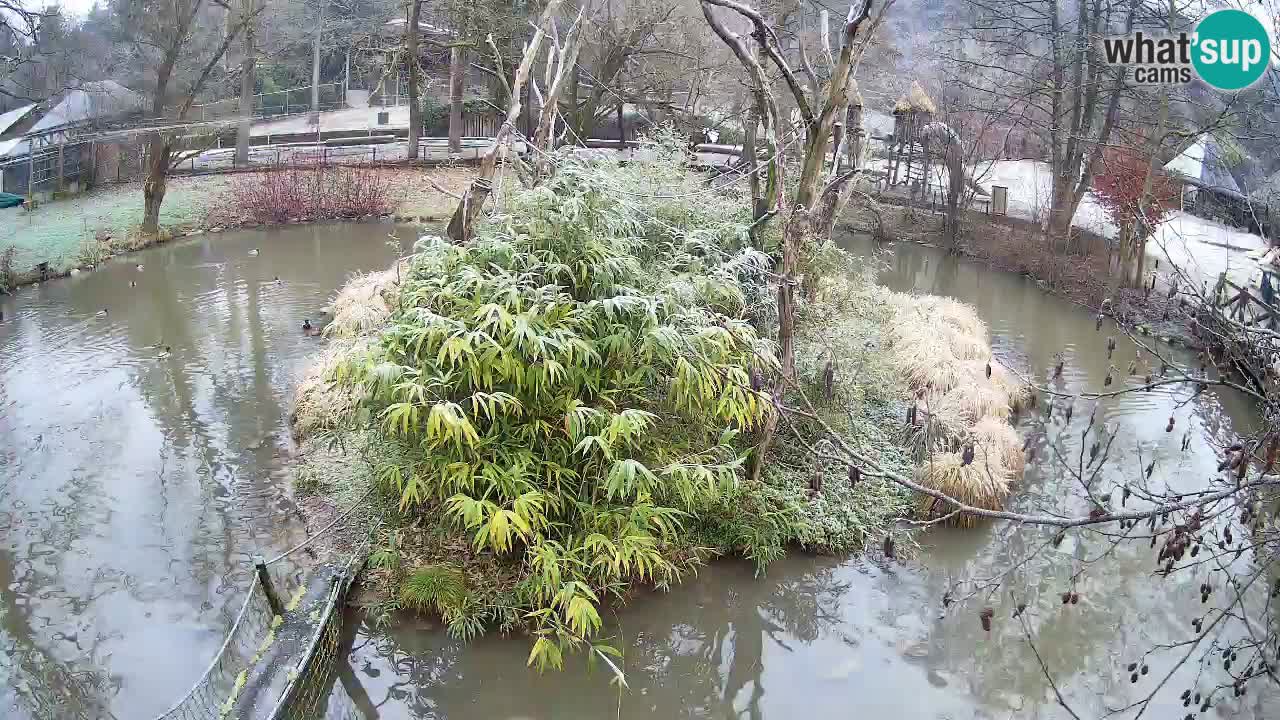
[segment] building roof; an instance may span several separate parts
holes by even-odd
[[[2,134],[15,124],[23,119],[33,110],[38,106],[34,103],[0,114],[0,134]]]
[[[448,36],[453,34],[450,29],[429,22],[425,20],[420,19],[418,25],[420,32],[427,35]],[[408,23],[407,19],[403,18],[394,18],[384,23],[383,28],[398,34],[402,34]]]
[[[25,155],[29,152],[30,136],[97,119],[111,118],[141,110],[144,102],[142,95],[110,80],[87,83],[63,92],[46,103],[48,109],[23,133],[23,137],[10,142],[7,148],[0,146],[0,157]]]
[[[894,113],[914,112],[936,113],[936,105],[917,81],[913,81],[907,93],[896,102],[894,108]]]
[[[1212,136],[1206,133],[1202,135],[1191,145],[1164,166],[1166,170],[1191,181],[1195,186],[1238,196],[1242,196],[1240,188],[1229,170],[1222,148]]]

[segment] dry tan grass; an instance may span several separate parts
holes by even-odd
[[[292,421],[295,435],[300,438],[306,437],[318,431],[336,428],[344,417],[354,410],[359,397],[356,389],[333,381],[333,373],[338,366],[362,353],[367,346],[366,341],[344,340],[331,340],[305,372],[296,389]]]
[[[931,401],[932,410],[942,416],[962,418],[966,427],[971,427],[986,417],[993,417],[1003,421],[1007,420],[1010,414],[1008,396],[998,388],[989,383],[983,375],[978,375],[982,382],[970,377],[968,383],[958,385],[949,391]]]
[[[985,417],[972,427],[971,434],[978,448],[988,448],[999,457],[1003,465],[1016,477],[1020,477],[1025,467],[1025,458],[1017,431],[1008,423],[993,417]]]
[[[931,352],[929,348],[915,343],[906,342],[895,344],[892,351],[893,362],[911,389],[941,393],[949,391],[967,378],[967,373],[962,362],[949,355],[939,356]]]
[[[894,314],[889,333],[889,349],[894,365],[912,391],[924,396],[919,409],[926,412],[927,426],[916,432],[912,441],[924,463],[916,475],[920,483],[976,507],[1000,509],[1014,476],[1020,476],[1024,463],[1016,431],[1007,423],[1012,410],[1026,403],[1030,393],[1007,369],[992,360],[987,327],[971,306],[948,298],[894,294],[887,303]],[[939,508],[932,497],[920,495],[918,508],[924,517],[946,515],[951,509]],[[957,449],[973,443],[974,459],[969,465],[963,465]],[[976,518],[963,516],[953,523],[970,527]],[[986,375],[989,360],[992,376]]]
[[[990,380],[993,385],[1003,391],[1008,397],[1008,404],[1010,409],[1017,412],[1025,408],[1029,403],[1031,394],[1031,388],[1004,365],[993,359],[990,364],[992,372]],[[983,370],[985,374],[985,364]]]
[[[985,340],[988,334],[988,327],[973,307],[965,303],[949,298],[938,298],[935,304],[935,311],[939,320],[971,337]]]
[[[396,267],[387,270],[353,277],[342,289],[331,304],[333,318],[324,331],[327,338],[354,338],[366,335],[382,327],[390,317],[399,277]],[[399,273],[408,272],[407,260],[402,260]]]
[[[1008,470],[995,458],[976,453],[974,461],[967,465],[963,465],[960,453],[937,453],[916,470],[916,481],[923,486],[939,491],[968,505],[985,509],[998,510],[1003,508],[1004,499],[1008,495],[1010,482]],[[946,515],[954,510],[954,506],[924,494],[919,494],[917,500],[917,514],[922,518],[935,519]],[[949,520],[947,524],[963,527],[973,527],[978,520],[974,515],[960,514]]]
[[[333,318],[323,331],[328,341],[324,349],[303,375],[296,390],[292,421],[295,434],[301,438],[320,430],[333,429],[354,409],[359,398],[357,389],[334,380],[334,371],[342,364],[360,358],[369,350],[376,334],[390,318],[401,274],[408,271],[408,259],[402,259],[398,268],[353,277],[339,292],[331,304]]]

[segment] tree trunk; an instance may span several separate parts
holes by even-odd
[[[450,91],[450,103],[448,139],[449,155],[460,155],[461,151],[462,123],[463,115],[463,93],[465,62],[465,47],[455,44],[450,49],[450,69],[449,73]]]
[[[313,39],[312,75],[311,88],[311,114],[312,122],[316,124],[318,130],[320,105],[319,92],[321,56],[322,46],[322,35],[326,0],[321,0]]]
[[[1068,177],[1055,173],[1052,184],[1048,214],[1045,227],[1048,233],[1051,242],[1064,241],[1068,238],[1075,209],[1071,201],[1073,181]]]
[[[539,53],[540,46],[551,18],[559,4],[559,0],[549,0],[538,25],[527,45],[510,88],[511,102],[505,120],[497,132],[493,142],[483,158],[477,175],[455,209],[447,229],[448,236],[457,243],[466,243],[472,236],[474,223],[492,189],[491,183],[496,167],[497,159],[522,112],[523,92],[533,63]]]
[[[249,147],[253,114],[254,91],[256,82],[256,56],[254,23],[250,22],[245,26],[244,53],[241,63],[241,79],[239,104],[240,120],[237,130],[235,158],[236,165],[247,166],[249,159]],[[253,0],[246,0],[242,5],[242,12],[253,13]]]
[[[419,96],[420,79],[419,75],[418,44],[419,26],[422,0],[410,0],[410,9],[408,21],[406,25],[405,47],[409,66],[409,85],[408,89],[409,119],[407,157],[412,160],[419,158],[419,144],[422,127],[421,110]]]
[[[1147,239],[1153,229],[1147,222],[1148,214],[1151,203],[1155,176],[1158,172],[1160,152],[1167,126],[1170,106],[1168,86],[1160,86],[1160,104],[1155,132],[1150,142],[1148,166],[1144,177],[1143,188],[1139,201],[1139,212],[1135,224],[1133,243],[1136,256],[1132,275],[1124,280],[1129,288],[1141,288],[1145,282],[1145,248]],[[1167,19],[1167,28],[1172,34],[1177,11],[1174,0],[1170,0]]]
[[[1140,227],[1138,222],[1129,222],[1121,226],[1117,235],[1118,255],[1119,255],[1117,264],[1118,284],[1124,287],[1138,287],[1137,279],[1140,275],[1138,246],[1143,243],[1139,240]]]
[[[171,152],[171,146],[167,139],[159,134],[153,134],[148,142],[147,157],[147,173],[143,186],[144,202],[144,212],[141,229],[142,234],[152,237],[158,236],[159,230],[159,215],[167,187],[167,176]]]
[[[757,106],[753,102],[745,119],[741,161],[745,166],[748,176],[752,206],[753,223],[750,227],[749,235],[752,246],[758,250],[763,250],[763,244],[760,238],[761,232],[760,221],[768,213],[768,202],[763,193],[763,186],[758,171],[759,162],[756,153],[756,136],[759,119]]]

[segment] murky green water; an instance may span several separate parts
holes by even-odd
[[[973,530],[934,530],[922,537],[922,554],[913,562],[888,563],[866,558],[790,557],[759,578],[742,562],[716,562],[670,593],[641,598],[608,619],[623,651],[630,690],[619,692],[603,671],[574,665],[562,673],[539,676],[525,667],[527,640],[490,637],[463,646],[430,621],[408,617],[388,632],[363,625],[353,634],[346,688],[370,717],[393,718],[835,718],[1068,718],[1057,704],[1028,637],[1075,711],[1093,718],[1146,696],[1182,657],[1172,651],[1149,656],[1150,673],[1133,685],[1123,667],[1153,645],[1189,639],[1191,618],[1201,613],[1197,576],[1153,578],[1154,554],[1142,543],[1111,547],[1096,536],[1072,535],[1058,547],[1024,562],[1051,534],[1002,524]],[[1091,314],[1047,295],[1028,279],[987,270],[919,246],[898,245],[883,259],[882,282],[892,288],[952,296],[975,305],[990,327],[997,355],[1015,367],[1043,377],[1061,351],[1067,368],[1054,384],[1061,392],[1100,391],[1109,366],[1116,366],[1116,388],[1139,379],[1124,377],[1136,348],[1122,339],[1109,362],[1104,349],[1110,325],[1097,332]],[[1106,486],[1139,472],[1154,457],[1153,487],[1191,488],[1214,473],[1218,459],[1211,449],[1254,421],[1246,402],[1209,393],[1189,402],[1191,390],[1180,388],[1126,395],[1100,404],[1097,417],[1115,435],[1114,462],[1099,483]],[[1038,453],[1010,502],[1013,508],[1029,512],[1088,512],[1072,491],[1076,481],[1052,456],[1077,457],[1092,405],[1078,400],[1069,424],[1060,408],[1047,424],[1042,412],[1020,419],[1020,432],[1037,434]],[[1201,670],[1193,658],[1156,695],[1144,717],[1180,718],[1186,713],[1179,696]],[[1278,718],[1275,693],[1255,683],[1243,699],[1215,702],[1218,717]],[[941,597],[954,581],[990,578],[1015,565],[1005,584],[984,589],[944,611]],[[996,609],[993,631],[983,632],[977,614],[987,605]],[[871,261],[871,243],[847,237],[847,247]],[[1223,677],[1218,666],[1206,666],[1199,689]],[[1079,605],[1063,605],[1059,595],[1072,588],[1081,595]],[[1027,603],[1026,629],[1010,616],[1021,602]],[[1180,452],[1184,430],[1192,436],[1192,450]],[[1186,362],[1185,354],[1161,346],[1158,351]],[[1164,432],[1170,413],[1175,416],[1177,432]]]
[[[248,558],[289,546],[304,532],[284,489],[291,446],[285,424],[295,377],[321,342],[298,331],[352,270],[385,268],[393,256],[382,225],[230,233],[153,249],[96,271],[0,299],[0,641],[0,716],[17,718],[88,717],[149,718],[186,690],[214,653],[248,582]],[[407,617],[389,632],[372,629],[353,613],[348,662],[338,669],[342,687],[369,718],[515,718],[684,717],[1065,718],[1011,609],[1027,601],[1028,633],[1072,706],[1092,717],[1150,690],[1177,659],[1170,653],[1150,657],[1151,674],[1134,686],[1121,670],[1138,648],[1189,638],[1189,619],[1200,612],[1197,578],[1159,580],[1146,547],[1125,546],[1105,555],[1097,538],[1075,538],[1019,567],[1007,585],[943,610],[940,597],[952,581],[991,576],[1043,542],[1047,533],[999,525],[971,531],[931,531],[913,562],[793,556],[756,579],[745,563],[717,562],[672,592],[642,598],[608,618],[623,650],[630,689],[620,693],[605,673],[579,665],[543,677],[525,668],[528,641],[493,636],[462,646],[429,621]],[[998,355],[1043,377],[1057,351],[1065,354],[1067,370],[1057,384],[1065,392],[1102,388],[1105,337],[1087,313],[1046,295],[1029,280],[981,269],[917,246],[897,246],[880,277],[889,286],[953,296],[974,304],[990,325]],[[1218,459],[1209,446],[1254,421],[1244,401],[1208,393],[1188,403],[1189,389],[1126,395],[1101,405],[1097,415],[1117,432],[1116,451],[1126,456],[1102,482],[1111,483],[1156,458],[1152,482],[1187,488],[1213,473]],[[1040,414],[1021,420],[1021,431],[1038,433],[1038,456],[1011,502],[1021,510],[1078,510],[1067,475],[1054,462]],[[1080,402],[1069,424],[1060,411],[1046,427],[1062,454],[1077,453],[1090,406]],[[1199,669],[1190,661],[1156,697],[1149,718],[1183,717],[1178,695]],[[1259,687],[1211,711],[1223,717],[1277,717]],[[1063,606],[1058,597],[1080,570],[1080,604]],[[1121,383],[1135,348],[1121,341],[1114,360]],[[980,629],[976,613],[986,604],[997,609],[991,634]],[[1193,435],[1192,451],[1179,451],[1184,429]],[[1163,432],[1171,412],[1178,432]],[[1202,685],[1221,674],[1207,667]]]
[[[282,550],[303,537],[302,525],[284,491],[291,446],[285,420],[292,398],[292,380],[321,342],[299,331],[304,318],[316,319],[326,300],[353,271],[385,268],[394,256],[385,225],[297,227],[194,238],[128,256],[93,272],[0,296],[4,319],[0,324],[0,718],[149,718],[188,690],[212,657],[243,598],[251,555]]]

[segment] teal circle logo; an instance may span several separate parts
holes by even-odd
[[[1271,58],[1270,40],[1262,23],[1250,13],[1241,10],[1227,9],[1213,12],[1202,20],[1197,27],[1192,62],[1201,79],[1213,87],[1223,90],[1238,90],[1250,86],[1263,75]]]

